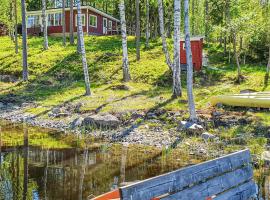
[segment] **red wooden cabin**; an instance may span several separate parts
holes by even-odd
[[[200,71],[202,67],[203,59],[203,37],[192,37],[191,40],[192,57],[193,59],[193,66],[196,71]],[[181,39],[180,46],[181,66],[186,66],[187,63],[186,58],[185,41],[185,39]]]
[[[82,19],[83,31],[88,35],[113,35],[118,34],[118,26],[120,22],[119,20],[108,14],[89,5],[84,5],[81,7],[82,13]],[[48,35],[53,35],[58,36],[62,35],[62,5],[56,5],[56,8],[50,8],[46,10],[47,21],[48,31]],[[38,35],[42,34],[42,13],[41,9],[36,11],[27,11],[27,29],[29,35]],[[70,30],[70,9],[68,5],[66,5],[65,13],[66,31],[67,36]],[[73,21],[73,29],[76,35],[77,29],[77,8],[74,4]]]

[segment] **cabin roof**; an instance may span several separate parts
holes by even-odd
[[[91,6],[81,6],[81,9],[89,9],[89,10],[101,15],[102,16],[103,16],[115,21],[120,22],[120,20],[106,13]],[[58,11],[62,12],[62,8],[50,8],[52,9],[48,9],[47,8],[46,13],[51,13],[60,12]],[[33,15],[40,14],[40,15],[42,14],[42,10],[38,10],[34,11],[27,11],[27,15]],[[68,8],[65,8],[65,10],[70,10],[69,6]],[[74,10],[77,10],[77,7],[74,7]]]

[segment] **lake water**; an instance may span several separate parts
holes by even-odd
[[[78,137],[70,134],[58,133],[54,131],[46,130],[15,124],[11,124],[5,121],[0,121],[0,199],[11,200],[31,199],[74,200],[88,199],[118,187],[123,183],[146,179],[181,167],[186,166],[200,162],[199,158],[177,151],[163,150],[147,147],[133,145],[125,146],[114,144],[108,144],[103,142],[97,141],[89,136]]]

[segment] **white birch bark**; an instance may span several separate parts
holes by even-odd
[[[189,20],[189,0],[184,0],[184,16],[185,26],[184,24],[185,30],[185,43],[186,49],[187,67],[187,88],[188,102],[189,106],[190,120],[194,122],[194,121],[198,120],[197,119],[196,113],[195,106],[193,91],[193,66],[192,55],[190,37],[190,30],[189,25],[190,27]]]
[[[239,61],[239,57],[238,56],[236,44],[237,36],[235,32],[233,34],[233,43],[234,53],[235,59],[237,66],[237,71],[238,73],[237,78],[237,82],[240,83],[241,79],[241,69]]]
[[[44,41],[43,46],[44,50],[47,50],[48,48],[48,40],[47,29],[46,8],[46,0],[42,0],[42,21]]]
[[[146,0],[146,48],[149,48],[149,43],[150,33],[150,29],[149,31],[150,27],[149,18],[150,18],[149,13],[150,6],[149,4],[149,0]]]
[[[70,44],[73,45],[74,45],[74,36],[73,21],[74,23],[73,16],[73,12],[74,14],[73,9],[73,4],[74,6],[73,1],[74,0],[70,0],[70,34],[69,32],[70,36]]]
[[[77,53],[80,54],[81,54],[81,49],[80,40],[79,27],[78,29],[79,25],[79,17],[77,13]]]
[[[180,56],[180,34],[181,16],[181,4],[180,0],[174,0],[174,58],[173,77],[173,96],[176,97],[180,97],[182,96],[181,85],[181,75]]]
[[[18,16],[17,7],[17,0],[14,0],[14,11],[15,23],[14,27],[15,31],[15,39],[14,37],[15,41],[15,53],[18,54],[18,27],[17,23],[18,25],[18,19],[17,21]]]
[[[125,11],[125,7],[124,0],[120,0],[119,6],[120,14],[121,28],[122,40],[123,58],[123,79],[126,83],[127,82],[131,79],[129,71],[128,51],[127,46],[127,37],[126,26]]]
[[[170,69],[173,70],[172,61],[171,63],[170,55],[169,53],[167,44],[166,39],[164,25],[164,17],[163,4],[163,0],[158,0],[158,9],[160,25],[160,33],[162,38],[163,50],[166,58],[166,62]]]
[[[22,21],[22,39],[23,53],[22,58],[23,56],[23,81],[28,81],[28,62],[27,57],[28,59],[27,44],[27,35],[26,18],[26,7],[25,0],[21,0],[21,5]]]
[[[266,70],[267,76],[269,76],[270,70],[270,44],[269,47],[269,54],[267,68]]]
[[[136,0],[136,60],[139,61],[140,59],[140,0]]]
[[[78,25],[77,30],[79,38],[80,49],[82,58],[82,62],[84,74],[85,81],[86,93],[86,94],[84,95],[89,96],[91,95],[90,84],[89,74],[88,69],[86,56],[84,40],[82,24],[81,11],[81,5],[80,0],[77,0],[77,7]]]
[[[65,9],[66,1],[64,0],[62,2],[62,27],[63,41],[63,46],[66,46],[66,26],[65,13]]]

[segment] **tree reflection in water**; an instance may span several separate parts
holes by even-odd
[[[197,160],[192,160],[189,156],[181,155],[181,159],[174,159],[180,157],[180,155],[168,154],[164,155],[161,151],[153,148],[130,145],[126,146],[98,143],[90,138],[89,142],[82,141],[84,144],[83,148],[77,146],[79,142],[73,139],[69,144],[63,144],[62,138],[57,133],[49,134],[41,130],[25,126],[13,125],[8,126],[3,126],[0,135],[0,199],[24,200],[29,199],[58,200],[72,200],[77,199],[82,200],[87,199],[90,195],[96,196],[116,188],[124,182],[130,182],[147,178],[178,168],[185,165],[198,162]],[[54,146],[47,145],[49,141]]]

